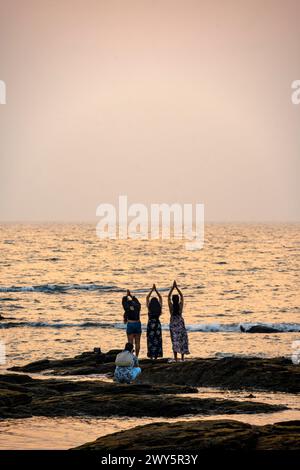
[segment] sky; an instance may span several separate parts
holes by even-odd
[[[300,220],[299,158],[300,142],[300,107],[291,103],[291,83],[300,78],[300,0],[83,0],[0,0],[0,80],[5,81],[7,89],[6,105],[0,105],[0,221],[92,221],[96,219],[96,207],[102,203],[116,203],[119,195],[127,195],[129,203],[204,203],[206,221],[293,222]]]

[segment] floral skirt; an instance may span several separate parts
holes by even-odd
[[[170,323],[170,332],[172,344],[173,352],[184,354],[189,354],[188,337],[187,332],[185,326],[184,320],[181,315],[176,316],[172,316]]]
[[[147,330],[147,344],[148,350],[147,355],[150,359],[151,358],[163,357],[162,340],[162,335],[161,324],[159,319],[151,319],[148,321]]]

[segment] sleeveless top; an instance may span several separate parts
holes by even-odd
[[[171,317],[178,317],[182,316],[183,308],[183,306],[181,302],[179,304],[179,312],[178,314],[174,314],[173,311],[173,306],[172,302],[169,306],[170,312]]]

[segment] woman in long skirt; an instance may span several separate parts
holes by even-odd
[[[184,355],[189,353],[188,337],[187,332],[182,314],[184,301],[183,295],[181,291],[178,287],[175,280],[169,293],[168,298],[168,302],[170,313],[170,332],[174,357],[176,363],[178,359],[178,353],[181,354],[182,361],[184,361]],[[172,294],[175,289],[179,294]]]
[[[152,359],[156,359],[159,357],[163,357],[162,340],[162,332],[160,320],[160,316],[162,311],[162,298],[160,294],[157,290],[155,284],[154,284],[146,299],[146,303],[148,310],[147,338],[147,350],[148,348],[147,356]],[[152,293],[156,293],[157,297],[151,297]]]

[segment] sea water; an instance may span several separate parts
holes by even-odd
[[[293,342],[300,338],[299,258],[300,224],[255,225],[251,224],[210,224],[206,225],[204,249],[196,251],[186,251],[182,240],[98,240],[94,225],[46,224],[19,225],[5,224],[0,226],[0,313],[4,319],[0,321],[0,340],[5,344],[6,366],[19,365],[43,358],[62,358],[99,347],[104,351],[122,347],[126,339],[121,299],[127,287],[136,294],[142,303],[141,319],[145,330],[147,319],[145,298],[154,281],[163,295],[164,306],[162,315],[164,354],[171,357],[171,346],[168,328],[169,316],[167,305],[167,293],[175,278],[185,297],[184,316],[189,335],[191,357],[233,354],[261,356],[292,356]],[[247,334],[240,331],[241,324],[246,330],[257,323],[271,326],[281,331],[275,334]],[[143,332],[141,356],[146,356],[146,338]]]
[[[45,358],[56,359],[73,356],[100,346],[103,352],[122,347],[126,340],[121,299],[128,288],[137,295],[142,304],[141,319],[143,326],[141,345],[141,358],[146,356],[146,335],[147,313],[144,298],[154,282],[162,294],[164,302],[162,315],[164,356],[171,357],[172,353],[168,328],[169,316],[167,305],[167,293],[175,278],[185,295],[184,316],[189,335],[190,357],[219,357],[233,355],[271,357],[281,356],[292,357],[295,341],[300,340],[299,266],[300,224],[207,224],[205,228],[205,241],[203,250],[187,251],[182,240],[100,240],[96,235],[95,226],[86,224],[1,224],[0,229],[0,316],[0,342],[5,355],[1,360],[0,371],[4,372],[9,367]],[[56,428],[66,439],[59,438],[59,445],[65,447],[79,444],[99,436],[99,430],[104,422],[105,434],[128,427],[132,421],[119,419],[107,420],[86,417],[54,420],[47,418],[37,421],[32,417],[32,434],[28,435],[26,420],[9,420],[0,423],[0,448],[15,444],[15,448],[30,448],[41,445],[38,436],[44,436],[44,448],[56,448],[50,429]],[[259,323],[278,329],[279,333],[257,334],[241,332],[241,324],[246,330]],[[245,415],[244,420],[260,423],[260,417]],[[80,440],[87,428],[92,432],[89,438]],[[275,416],[264,415],[263,420],[281,420]],[[23,431],[23,445],[17,438]],[[9,442],[2,437],[6,434],[12,436]]]

